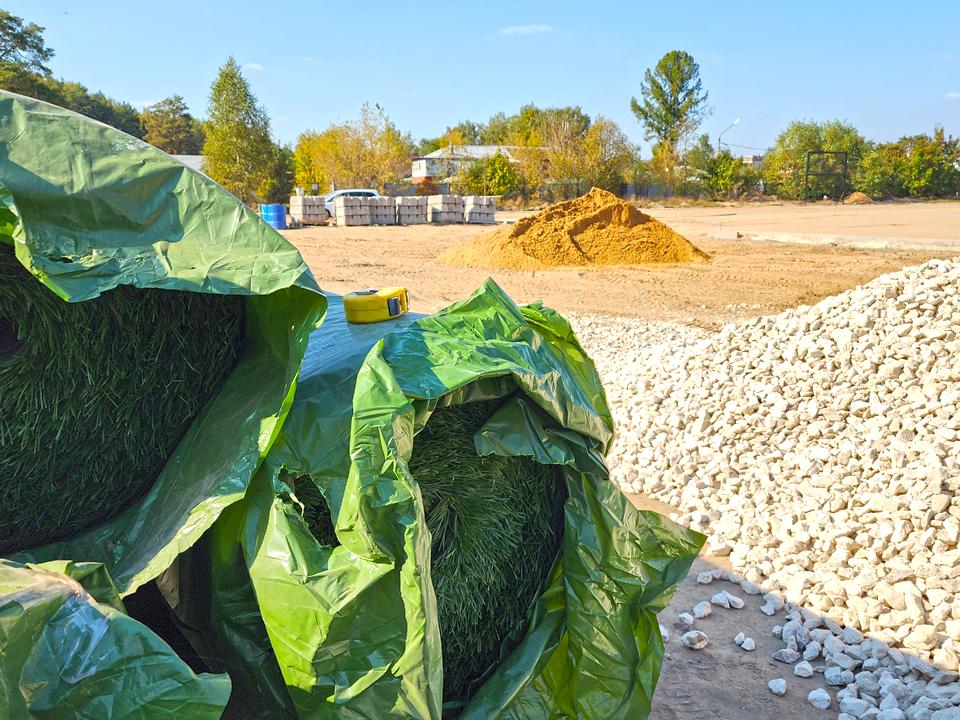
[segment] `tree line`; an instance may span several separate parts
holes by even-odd
[[[138,111],[129,103],[112,99],[100,92],[92,93],[80,83],[54,78],[47,65],[55,52],[44,43],[42,27],[0,9],[0,88],[58,105],[105,123],[171,154],[182,155],[203,155],[205,172],[245,202],[285,202],[293,188],[293,151],[272,141],[266,112],[257,102],[233,57],[220,69],[211,90],[206,122],[193,117],[181,96],[174,95]]]
[[[592,118],[577,107],[539,109],[532,104],[523,107],[514,115],[499,113],[484,123],[465,121],[447,129],[442,135],[415,143],[410,134],[400,132],[378,105],[375,110],[365,104],[358,119],[330,125],[323,131],[306,131],[298,137],[294,153],[297,183],[304,186],[377,187],[400,178],[409,170],[411,159],[443,148],[470,145],[498,145],[506,148],[492,157],[468,163],[453,180],[456,189],[467,194],[515,195],[526,198],[547,194],[552,199],[575,197],[595,186],[617,192],[635,160],[636,148],[614,122],[601,116]]]
[[[85,115],[159,147],[167,152],[181,154],[198,154],[203,147],[204,137],[202,123],[191,116],[182,98],[176,95],[147,108],[140,112],[129,103],[109,98],[101,92],[92,93],[81,83],[54,78],[46,64],[54,57],[54,51],[46,45],[43,39],[43,28],[33,23],[27,23],[6,11],[0,10],[0,86],[4,89],[51,103]]]
[[[766,152],[761,168],[748,167],[726,147],[714,147],[708,135],[696,132],[711,112],[695,58],[683,51],[669,51],[643,76],[640,95],[629,104],[653,151],[647,160],[616,123],[600,115],[591,117],[579,105],[544,109],[528,103],[513,114],[498,112],[484,122],[465,120],[447,128],[441,135],[415,142],[410,133],[399,130],[379,105],[364,104],[358,118],[301,133],[294,144],[283,146],[272,140],[269,119],[232,56],[219,70],[212,85],[204,122],[192,116],[182,97],[174,95],[138,112],[132,105],[92,92],[77,82],[54,79],[47,65],[55,54],[43,41],[43,28],[0,10],[0,87],[65,107],[113,126],[172,154],[203,154],[205,172],[245,202],[284,202],[295,186],[381,188],[406,176],[413,158],[452,146],[497,144],[506,150],[461,166],[453,181],[458,192],[553,200],[573,198],[596,186],[617,193],[626,182],[642,191],[655,185],[664,193],[720,200],[761,193],[791,199],[802,198],[808,150],[847,152],[847,191],[859,190],[872,197],[938,197],[956,195],[960,189],[960,142],[936,127],[931,135],[913,135],[888,144],[868,141],[847,121],[793,121]],[[810,197],[839,197],[839,179],[815,175],[808,180]],[[816,157],[811,172],[838,170],[837,156]]]

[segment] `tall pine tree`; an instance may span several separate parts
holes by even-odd
[[[256,202],[255,193],[268,178],[275,159],[275,150],[270,135],[269,120],[265,111],[258,103],[232,55],[220,70],[212,86],[204,128],[206,139],[203,148],[204,172],[243,202]]]
[[[187,106],[182,97],[177,94],[145,109],[141,116],[146,133],[143,140],[171,154],[194,155],[200,153],[203,146],[203,132],[199,122],[189,114]]]

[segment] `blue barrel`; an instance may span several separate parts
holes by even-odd
[[[278,230],[286,229],[286,206],[279,204],[265,204],[260,205],[261,215],[264,221],[272,227]]]

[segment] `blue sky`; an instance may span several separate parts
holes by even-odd
[[[768,146],[792,118],[847,119],[869,138],[886,141],[944,126],[948,133],[960,136],[960,0],[931,0],[913,5],[892,0],[821,3],[745,2],[500,2],[327,2],[297,3],[174,1],[155,3],[14,0],[3,4],[8,11],[45,27],[45,39],[57,54],[50,65],[55,75],[140,106],[176,93],[183,96],[196,116],[204,115],[210,85],[220,64],[234,54],[271,118],[274,135],[282,142],[294,141],[299,132],[356,117],[363,102],[379,103],[398,127],[418,138],[435,136],[462,119],[484,121],[496,111],[514,112],[527,101],[542,106],[580,105],[588,114],[612,117],[635,142],[642,143],[644,133],[629,110],[630,98],[639,95],[643,72],[669,50],[686,50],[698,61],[714,113],[701,127],[713,138],[739,117],[740,123],[722,138],[744,155]]]

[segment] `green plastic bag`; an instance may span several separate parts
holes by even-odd
[[[7,720],[74,720],[110,720],[175,717],[185,712],[191,720],[215,720],[220,717],[232,687],[227,675],[196,675],[172,650],[151,631],[126,615],[119,595],[101,564],[56,562],[27,566],[0,559],[0,716]]]
[[[271,445],[290,406],[309,334],[321,323],[327,303],[297,250],[221,187],[153,147],[95,121],[54,106],[0,91],[1,200],[0,241],[14,244],[16,256],[37,280],[68,302],[83,302],[123,284],[160,291],[166,289],[247,296],[246,349],[227,383],[196,418],[150,492],[120,517],[75,539],[32,550],[19,558],[32,561],[67,560],[102,563],[123,595],[164,571],[178,554],[197,541],[224,508],[242,498],[250,479]]]
[[[20,263],[52,293],[69,303],[87,302],[124,284],[158,293],[170,290],[243,296],[245,305],[245,348],[231,375],[192,422],[149,491],[119,516],[72,539],[20,552],[3,566],[22,579],[27,563],[76,563],[75,567],[97,567],[98,582],[115,585],[119,596],[127,596],[174,565],[179,556],[201,540],[224,510],[243,498],[251,480],[275,440],[292,401],[309,335],[322,322],[327,302],[296,249],[222,188],[155,148],[93,120],[38,101],[0,91],[0,243],[11,244]],[[218,717],[226,702],[227,678],[192,680],[181,660],[146,627],[120,616],[120,601],[82,612],[100,614],[127,646],[118,645],[108,673],[87,686],[103,699],[141,683],[183,683],[183,692],[136,708],[120,704],[113,710],[91,710],[84,717],[158,719],[184,713],[190,717]],[[34,717],[69,717],[78,697],[52,685],[40,692],[37,677],[52,678],[72,661],[64,646],[60,655],[37,654],[25,626],[17,625],[0,638],[8,693],[33,693],[27,703]],[[49,611],[67,613],[58,581],[32,580],[36,601],[23,602],[18,585],[0,585],[0,601],[9,613],[38,617],[27,624],[42,631]],[[261,643],[251,660],[277,668],[271,651]],[[256,694],[266,689],[244,685],[234,692]],[[257,617],[230,619],[258,625]],[[232,638],[231,650],[244,647],[239,638]],[[138,655],[136,643],[151,652]]]
[[[243,500],[224,513],[212,530],[213,556],[227,557],[239,541],[270,642],[299,718],[365,717],[568,718],[604,719],[646,717],[664,655],[656,614],[668,601],[702,545],[703,537],[652,513],[638,511],[610,481],[602,456],[613,439],[613,425],[598,376],[567,323],[553,311],[537,305],[518,308],[490,280],[474,296],[435,315],[364,326],[345,323],[340,299],[332,297],[325,325],[312,336],[294,403],[277,440]],[[561,465],[568,490],[565,539],[556,572],[533,608],[526,632],[503,643],[501,658],[466,705],[443,707],[441,641],[430,574],[430,540],[419,490],[407,467],[417,435],[437,407],[509,395],[520,390],[474,437],[478,454],[529,455],[541,463]],[[319,485],[334,519],[339,547],[320,546],[304,521],[289,475],[308,475]]]

